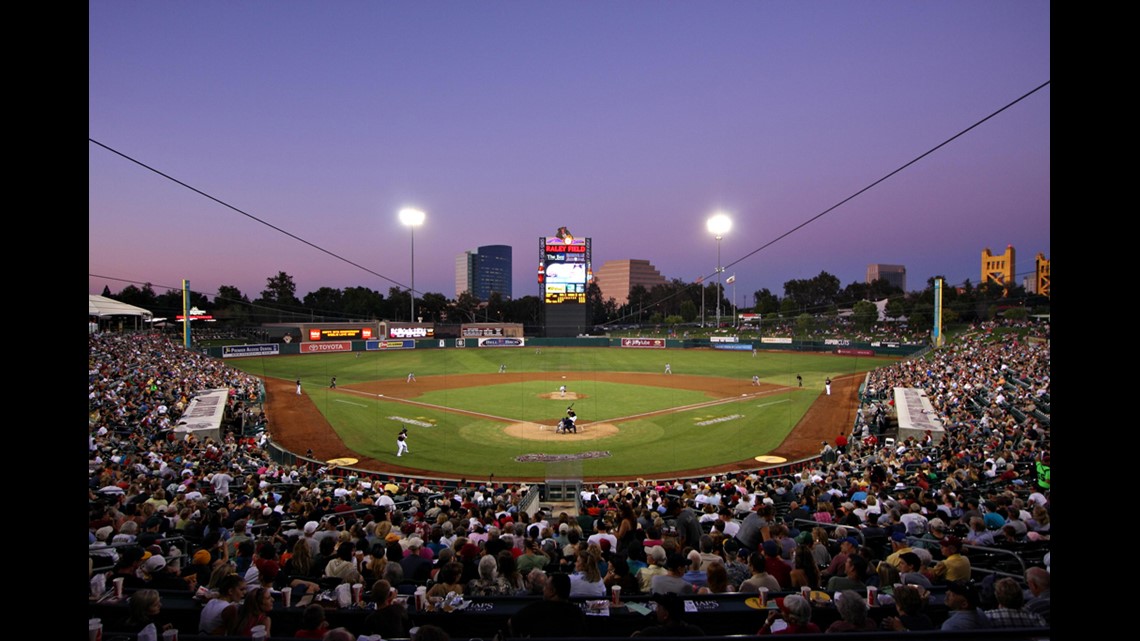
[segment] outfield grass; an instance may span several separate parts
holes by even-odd
[[[895,359],[761,351],[755,358],[748,352],[705,350],[646,350],[611,348],[542,348],[540,355],[532,348],[463,348],[234,359],[232,364],[256,375],[303,380],[303,388],[351,450],[368,457],[451,476],[544,477],[547,464],[515,461],[522,454],[572,454],[595,451],[608,452],[610,456],[581,460],[581,473],[587,476],[626,476],[662,474],[737,461],[770,452],[785,438],[822,391],[824,378],[866,371]],[[755,373],[765,382],[794,387],[797,373],[804,377],[804,389],[620,422],[618,434],[587,441],[532,441],[507,435],[502,421],[453,413],[443,408],[461,409],[515,421],[554,421],[562,416],[566,401],[539,397],[554,390],[564,374],[570,390],[587,395],[574,406],[584,424],[706,402],[711,396],[700,392],[591,380],[594,371],[661,373],[667,361],[675,374],[750,379]],[[341,389],[362,382],[389,379],[403,380],[411,370],[417,377],[486,374],[488,386],[431,391],[415,398],[414,405],[326,387],[334,374]],[[512,372],[551,373],[551,380],[498,384],[494,377],[502,363]],[[409,457],[396,459],[395,435],[405,424],[409,429]]]

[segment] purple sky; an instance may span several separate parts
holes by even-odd
[[[647,258],[667,277],[689,281],[716,270],[716,243],[704,224],[720,208],[735,221],[720,248],[726,275],[737,274],[738,304],[751,304],[751,292],[765,287],[782,297],[784,282],[828,271],[845,284],[863,280],[868,263],[904,264],[911,290],[940,273],[952,284],[979,280],[980,251],[1016,247],[1019,278],[1032,272],[1035,253],[1050,253],[1050,88],[1043,89],[885,182],[764,250],[742,258],[1050,79],[1050,3],[1033,0],[829,1],[315,2],[90,2],[89,137],[389,280],[339,260],[89,143],[89,284],[91,293],[149,281],[159,293],[189,278],[193,289],[213,295],[220,285],[235,285],[252,300],[280,270],[294,276],[299,297],[321,286],[387,288],[410,283],[410,235],[396,213],[409,204],[427,211],[426,223],[415,232],[415,289],[454,297],[454,256],[481,244],[514,246],[514,296],[536,295],[537,239],[566,225],[575,236],[593,237],[594,269],[610,259]]]

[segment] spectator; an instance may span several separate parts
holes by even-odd
[[[819,567],[816,563],[811,544],[806,543],[799,545],[793,558],[793,567],[790,573],[791,588],[796,589],[805,586],[817,591],[822,587]]]
[[[508,628],[511,637],[558,637],[579,638],[587,636],[587,629],[585,615],[580,607],[570,601],[570,579],[568,575],[559,573],[549,577],[543,592],[543,600],[526,605],[508,620]]]
[[[707,572],[702,569],[702,554],[696,550],[691,550],[687,556],[689,563],[687,570],[682,576],[683,580],[692,585],[695,590],[706,586],[708,582]]]
[[[159,592],[154,589],[144,588],[135,591],[129,598],[128,607],[128,614],[121,628],[124,631],[136,634],[149,627],[153,628],[157,638],[161,638],[162,631],[172,628],[172,624],[168,622],[164,623],[160,620],[162,603]]]
[[[301,624],[294,636],[295,638],[316,639],[322,639],[330,627],[325,617],[325,607],[319,604],[311,604],[306,607],[302,613]]]
[[[1043,568],[1037,566],[1026,569],[1025,578],[1032,597],[1026,602],[1025,609],[1042,617],[1046,622],[1050,624],[1050,573]]]
[[[657,593],[650,598],[657,605],[655,612],[657,624],[635,632],[630,636],[663,637],[698,637],[705,636],[704,631],[699,627],[684,620],[684,606],[680,597],[673,593]]]
[[[961,554],[962,543],[958,536],[948,535],[941,540],[941,551],[944,558],[931,569],[931,576],[949,582],[970,580],[972,571],[969,559]]]
[[[351,541],[344,541],[336,548],[335,556],[325,565],[324,576],[338,578],[345,582],[350,584],[363,582],[363,577],[358,568],[355,556],[355,544]]]
[[[946,599],[945,603],[949,613],[947,618],[943,623],[940,629],[946,631],[980,629],[987,629],[992,627],[990,620],[979,607],[980,601],[980,596],[977,589],[972,583],[965,581],[955,581],[947,584]]]
[[[238,610],[237,619],[228,634],[240,636],[250,636],[254,626],[264,626],[268,637],[271,633],[271,619],[268,614],[273,610],[274,600],[272,589],[265,587],[260,587],[248,591],[243,602]]]
[[[864,591],[867,586],[867,572],[868,564],[865,558],[859,554],[853,554],[847,557],[844,576],[834,576],[827,583],[827,592],[841,592],[846,590],[857,591]]]
[[[781,589],[789,589],[792,587],[791,576],[791,566],[781,556],[781,545],[775,540],[768,540],[763,542],[763,550],[765,558],[765,567],[768,574],[777,580]]]
[[[597,546],[592,546],[578,552],[574,573],[570,575],[571,590],[570,594],[571,598],[597,598],[604,597],[606,593],[606,587],[599,569]]]
[[[649,593],[652,589],[651,585],[652,579],[656,576],[668,573],[664,566],[667,556],[666,552],[663,547],[658,545],[648,548],[646,558],[648,565],[635,574],[640,586],[640,592]]]
[[[900,555],[898,567],[899,571],[899,581],[904,584],[915,585],[927,590],[932,587],[931,581],[920,571],[922,567],[921,562],[917,554],[913,552],[908,552]]]
[[[898,617],[885,617],[882,623],[884,629],[900,631],[922,631],[935,629],[933,622],[922,610],[925,601],[923,592],[919,588],[911,586],[900,586],[894,589],[893,595]]]
[[[776,579],[767,573],[764,553],[759,552],[753,552],[749,558],[750,566],[753,575],[739,586],[739,591],[749,593],[758,592],[760,587],[766,587],[771,592],[777,592],[781,590],[779,583]]]
[[[200,614],[199,629],[199,634],[208,635],[225,635],[236,626],[238,619],[238,603],[246,596],[246,583],[237,573],[229,573],[218,582],[217,596],[206,603]]]
[[[736,592],[736,586],[729,583],[727,571],[724,562],[716,561],[709,565],[706,571],[707,579],[707,584],[697,591],[702,594],[719,594],[732,592]]]
[[[1006,577],[997,580],[994,585],[994,593],[999,607],[984,612],[994,628],[1001,628],[1047,627],[1047,623],[1043,617],[1024,608],[1024,598],[1022,590],[1018,583],[1012,578]]]
[[[875,630],[877,626],[873,620],[868,617],[868,605],[861,594],[853,590],[843,590],[836,594],[835,603],[836,608],[841,618],[829,625],[825,633],[857,632]]]
[[[816,633],[822,632],[816,623],[811,623],[812,607],[809,601],[800,595],[792,594],[777,600],[780,609],[770,611],[762,627],[757,633],[758,635],[777,634],[793,634]],[[784,620],[785,626],[781,630],[773,632],[773,624],[780,618]]]
[[[407,609],[396,600],[397,596],[388,580],[380,579],[374,583],[372,589],[373,599],[376,609],[365,619],[364,628],[367,634],[378,635],[386,639],[407,637],[411,624]]]

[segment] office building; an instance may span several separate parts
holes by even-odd
[[[470,291],[474,297],[482,301],[488,300],[492,293],[498,292],[504,300],[512,299],[512,247],[504,245],[479,246],[476,250],[468,250],[456,257],[455,277],[456,297],[466,291]]]
[[[870,284],[876,280],[884,280],[891,285],[899,288],[906,293],[906,268],[902,265],[876,264],[871,264],[867,266],[865,283]]]
[[[594,274],[603,302],[613,297],[619,306],[627,304],[630,290],[637,285],[641,285],[650,291],[654,286],[665,284],[666,280],[660,273],[648,260],[638,259],[607,260]]]

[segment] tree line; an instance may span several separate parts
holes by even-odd
[[[686,283],[677,278],[649,288],[637,284],[630,290],[628,302],[620,305],[613,297],[604,300],[596,282],[591,282],[586,295],[591,324],[676,324],[701,322],[713,323],[718,297],[724,323],[732,324],[732,313],[757,313],[767,319],[795,320],[835,318],[849,309],[860,324],[877,320],[877,308],[872,301],[887,300],[884,313],[889,320],[907,319],[912,327],[928,327],[933,322],[935,277],[928,279],[925,289],[906,293],[882,279],[869,283],[853,282],[842,288],[836,276],[822,270],[816,277],[785,281],[782,298],[765,288],[753,292],[751,306],[734,309],[717,283]],[[366,287],[322,287],[298,299],[294,277],[283,271],[267,278],[265,288],[252,300],[235,286],[223,285],[212,295],[191,291],[190,303],[222,322],[240,326],[274,322],[410,321],[411,306],[409,291],[392,286],[386,294]],[[451,300],[441,293],[426,292],[415,298],[416,317],[432,323],[508,322],[534,326],[542,324],[542,300],[537,295],[508,299],[495,292],[485,302],[466,292]],[[1049,301],[1045,297],[1026,293],[1023,287],[1004,288],[991,282],[973,286],[969,280],[959,285],[943,284],[943,319],[944,323],[985,321],[1010,308],[1030,313],[1047,313]],[[131,284],[114,294],[106,286],[102,295],[152,311],[157,316],[172,318],[182,312],[182,291],[173,289],[159,295],[148,282],[141,287]]]

